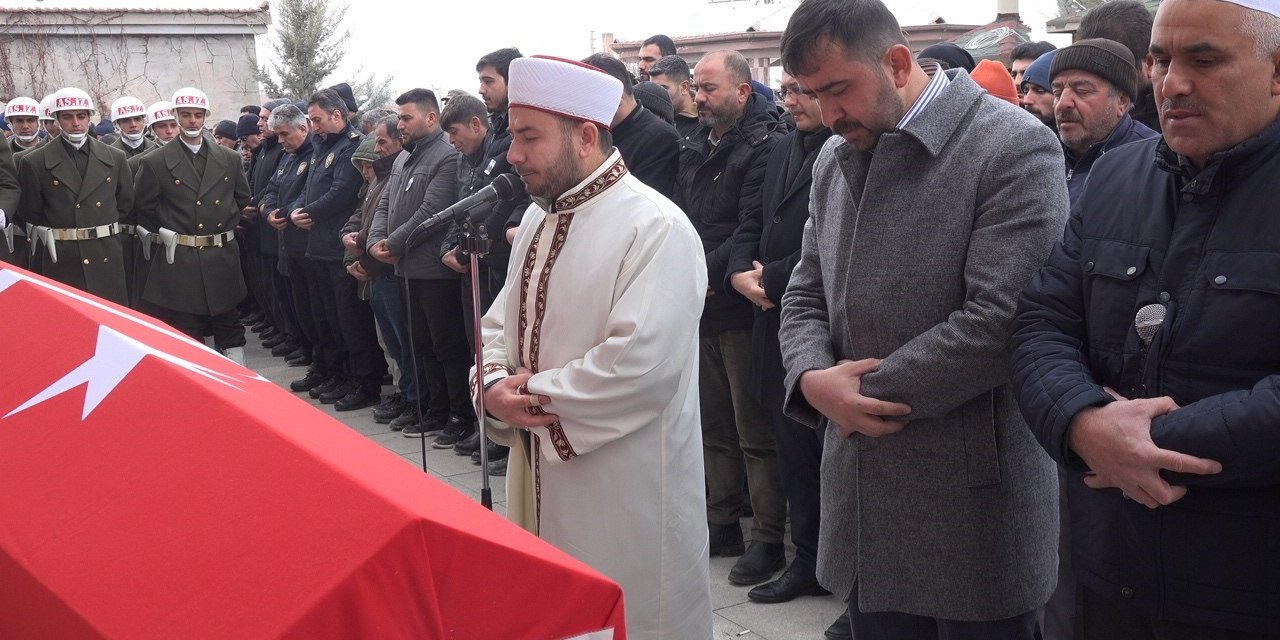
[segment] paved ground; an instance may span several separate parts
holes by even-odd
[[[824,631],[843,609],[834,597],[805,597],[789,603],[762,606],[747,599],[748,588],[730,585],[726,578],[735,558],[713,558],[711,562],[712,602],[715,613],[715,639],[732,638],[744,640],[821,640]],[[373,420],[370,409],[341,413],[333,412],[331,405],[322,405],[303,394],[304,398],[350,427],[402,457],[406,463],[421,468],[423,463],[422,440],[406,438]],[[424,462],[427,471],[474,499],[479,500],[482,479],[479,467],[472,464],[469,458],[456,455],[450,450],[433,450],[428,437]],[[282,360],[272,357],[251,337],[246,352],[248,366],[275,383],[283,385],[303,375],[303,369],[285,366]],[[504,478],[491,478],[495,511],[505,512]],[[750,532],[749,521],[743,520],[744,532]]]

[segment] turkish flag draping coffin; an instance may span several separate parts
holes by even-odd
[[[624,638],[622,592],[614,582],[503,519],[276,386],[151,319],[6,265],[0,271],[0,581],[0,638],[219,638],[415,638],[505,639]]]

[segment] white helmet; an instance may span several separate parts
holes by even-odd
[[[171,99],[171,109],[176,112],[178,109],[186,107],[203,108],[206,112],[206,116],[211,113],[208,99],[205,93],[200,90],[193,87],[185,87],[175,92]]]
[[[14,117],[34,117],[38,118],[40,115],[40,104],[33,99],[28,97],[17,97],[10,101],[6,107],[4,113],[6,119]]]
[[[123,118],[129,118],[142,116],[146,116],[148,111],[144,104],[138,99],[130,96],[125,96],[115,100],[111,105],[110,110],[110,120],[114,122]]]
[[[159,101],[152,104],[146,109],[147,125],[150,126],[162,121],[176,121],[172,113],[172,104],[166,101]]]
[[[78,88],[68,87],[59,90],[53,94],[53,100],[50,111],[56,117],[57,113],[65,111],[75,111],[88,110],[92,116],[97,113],[92,100],[86,92]]]
[[[52,121],[56,120],[52,112],[52,108],[56,93],[45,96],[40,102],[40,110],[39,119],[43,121]]]

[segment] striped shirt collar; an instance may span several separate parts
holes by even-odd
[[[926,109],[930,103],[936,99],[946,88],[950,84],[951,80],[946,72],[940,70],[932,76],[930,81],[916,101],[897,124],[897,129],[901,130],[913,119]]]

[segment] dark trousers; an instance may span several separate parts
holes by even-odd
[[[421,280],[407,279],[405,306],[421,380],[427,400],[426,413],[430,418],[444,418],[451,414],[470,421],[474,416],[468,388],[468,376],[472,358],[467,342],[456,279]]]
[[[242,276],[248,290],[248,293],[238,306],[239,312],[243,315],[251,314],[259,309],[257,297],[253,295],[254,284],[257,279],[255,270],[256,266],[250,252],[256,252],[256,249],[249,249],[243,239],[243,235],[237,234],[237,242],[240,247],[239,258]]]
[[[322,375],[329,376],[337,375],[341,372],[335,368],[331,352],[329,359],[325,357],[325,342],[320,328],[323,321],[321,305],[312,296],[312,289],[317,286],[307,268],[307,261],[304,257],[294,256],[285,256],[289,277],[291,298],[301,333],[310,349],[312,360],[311,369]]]
[[[235,347],[243,347],[246,343],[244,326],[239,322],[239,312],[235,307],[218,315],[203,315],[184,312],[166,308],[141,300],[139,310],[168,324],[203,345],[206,335],[213,335],[216,350],[224,350]]]
[[[374,316],[369,304],[358,297],[357,290],[360,283],[347,273],[339,261],[334,271],[330,272],[335,299],[340,336],[347,358],[346,366],[351,380],[368,390],[376,392],[380,390],[383,378],[388,369],[386,358],[378,342]]]
[[[947,620],[894,612],[862,613],[857,608],[858,586],[856,582],[851,594],[849,609],[853,636],[858,640],[1033,640],[1036,636],[1037,611],[1030,611],[1020,615],[1001,620],[980,622]]]
[[[280,260],[279,256],[271,256],[266,259],[271,263],[270,274],[272,281],[273,305],[279,318],[283,324],[277,327],[285,331],[287,338],[300,348],[309,354],[312,347],[310,340],[305,334],[296,310],[293,299],[293,289],[291,279],[276,267]]]
[[[1077,616],[1075,622],[1075,637],[1079,640],[1253,640],[1276,639],[1279,635],[1233,631],[1154,619],[1123,609],[1107,598],[1081,586],[1077,591]]]
[[[461,283],[461,303],[463,312],[467,343],[472,350],[474,350],[474,326],[475,320],[472,299],[472,290],[470,274],[464,274]],[[480,302],[479,309],[482,316],[486,313],[501,288],[501,282],[496,282],[488,271],[490,266],[481,261],[480,266],[481,275],[478,281],[480,296]]]
[[[248,252],[248,273],[246,273],[246,280],[251,296],[267,322],[278,329],[283,330],[283,322],[278,316],[271,289],[273,280],[272,275],[274,269],[260,251],[255,250]]]
[[[319,342],[314,345],[313,352],[324,365],[325,369],[333,375],[350,378],[351,374],[348,365],[348,355],[340,324],[337,299],[336,283],[339,278],[345,275],[340,262],[308,259],[303,264],[306,271],[307,286]]]
[[[751,537],[754,542],[782,543],[785,527],[786,508],[778,470],[774,428],[766,410],[749,392],[748,377],[751,355],[751,332],[747,330],[731,330],[700,338],[700,358],[699,379],[705,470],[708,487],[707,514],[709,523],[717,525],[736,524],[741,516],[744,501],[742,479],[745,471],[749,487],[751,505],[755,515]]]
[[[793,566],[804,571],[806,575],[813,575],[816,570],[816,560],[820,523],[820,471],[823,443],[820,433],[789,418],[783,413],[781,403],[771,403],[768,407],[775,426],[775,439],[777,451],[777,465],[787,503],[790,520],[790,536],[796,548],[796,555]]]

